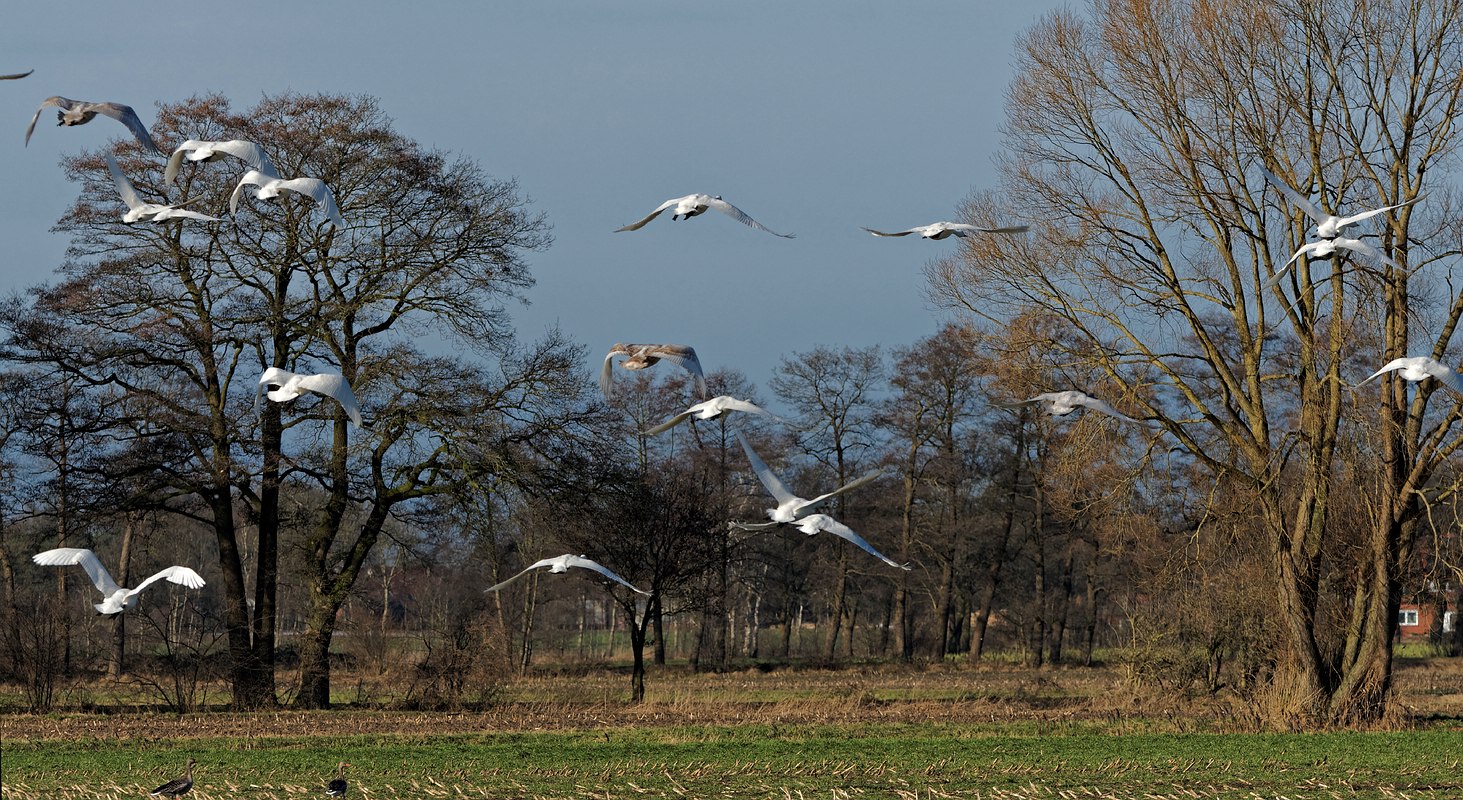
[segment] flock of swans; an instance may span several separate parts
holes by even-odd
[[[269,200],[288,190],[310,198],[334,227],[344,230],[347,225],[327,184],[309,176],[283,178],[259,144],[243,140],[211,141],[188,139],[168,154],[163,183],[172,187],[183,162],[212,163],[231,158],[247,166],[229,197],[229,214],[236,214],[240,196],[250,187],[256,199]],[[755,414],[782,421],[749,401],[725,395],[709,398],[702,365],[693,347],[679,344],[618,344],[607,353],[598,381],[606,399],[613,395],[613,364],[636,371],[666,360],[691,374],[699,402],[643,433],[655,436],[691,419],[711,420],[732,412]],[[841,537],[889,565],[906,570],[911,566],[890,560],[843,523],[813,509],[828,500],[875,480],[877,470],[810,500],[794,496],[759,457],[739,429],[735,433],[754,473],[777,505],[767,510],[768,523],[730,522],[730,528],[757,531],[788,524],[809,535],[825,532]],[[1262,169],[1265,179],[1296,208],[1315,221],[1314,240],[1304,243],[1265,285],[1273,288],[1300,258],[1319,259],[1345,249],[1401,270],[1401,266],[1364,240],[1342,235],[1345,229],[1414,201],[1343,216],[1332,215],[1269,171]],[[90,550],[60,547],[34,556],[35,563],[48,566],[81,565],[105,599],[94,607],[102,614],[117,614],[135,606],[138,592],[160,579],[197,589],[204,585],[202,577],[186,566],[168,567],[129,591],[118,586]],[[286,404],[308,391],[335,400],[355,426],[369,432],[349,383],[339,373],[299,374],[272,366],[259,377],[256,397]],[[164,154],[131,106],[110,102],[84,102],[53,95],[41,103],[25,132],[26,145],[46,108],[57,108],[58,126],[80,126],[101,115],[121,122],[149,154]],[[110,154],[105,161],[126,208],[123,223],[171,221],[219,222],[221,218],[181,208],[192,200],[169,204],[144,201]],[[674,220],[690,219],[713,209],[753,229],[788,239],[795,235],[775,232],[720,196],[696,194],[666,200],[644,217],[614,232],[638,231],[667,210]],[[1063,417],[1084,409],[1139,425],[1151,425],[1124,414],[1105,401],[1074,389],[1041,393],[1002,407],[1039,406],[1051,416]],[[989,227],[943,221],[899,231],[864,230],[877,237],[917,236],[931,240],[1027,232],[1028,225]],[[1357,386],[1393,371],[1408,382],[1434,378],[1463,394],[1463,376],[1429,357],[1395,359]],[[486,590],[497,591],[537,568],[561,575],[572,567],[589,570],[640,593],[645,592],[586,556],[567,554],[537,561],[518,574]],[[0,75],[0,80],[24,79],[30,72]]]

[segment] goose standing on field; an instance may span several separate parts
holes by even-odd
[[[668,209],[673,209],[673,220],[688,219],[699,215],[710,209],[715,209],[750,227],[784,238],[795,238],[795,234],[780,234],[764,226],[742,211],[719,196],[712,196],[704,194],[693,194],[667,200],[643,219],[616,229],[615,232],[634,231],[639,229]]]
[[[915,234],[927,239],[942,240],[951,236],[963,238],[979,233],[996,233],[1001,234],[1026,232],[1030,227],[1025,225],[989,228],[963,223],[942,221],[897,232],[882,232],[866,227],[862,229],[878,237],[899,237]]]
[[[166,220],[182,218],[218,222],[219,218],[180,208],[174,205],[157,204],[144,202],[137,193],[133,185],[110,155],[106,154],[104,158],[120,195],[129,210],[122,217],[123,222],[129,224],[140,221],[162,222]]]
[[[88,575],[96,588],[103,596],[103,602],[93,605],[99,614],[111,616],[132,609],[137,605],[139,593],[157,580],[165,580],[194,590],[205,586],[205,580],[192,568],[177,565],[161,570],[130,590],[118,585],[91,549],[80,548],[57,548],[34,555],[32,559],[34,563],[44,566],[59,566],[80,565]]]
[[[342,761],[338,763],[337,774],[328,784],[326,788],[326,795],[330,797],[343,797],[347,794],[348,785],[344,776],[344,768],[351,765],[347,762]]]
[[[43,101],[30,122],[25,135],[25,142],[27,146],[40,115],[46,107],[58,107],[58,125],[73,126],[84,124],[90,121],[99,113],[123,123],[134,135],[144,148],[160,156],[162,152],[151,137],[147,129],[130,106],[111,102],[96,103],[72,100],[58,96],[53,96]]]
[[[1262,168],[1262,172],[1268,181],[1289,200],[1317,223],[1315,230],[1317,237],[1323,239],[1334,239],[1339,236],[1343,228],[1393,209],[1399,208],[1414,202],[1419,198],[1415,198],[1402,203],[1371,210],[1344,217],[1328,214],[1315,204],[1269,171]]]
[[[1397,372],[1401,378],[1411,382],[1417,382],[1430,378],[1435,378],[1456,392],[1463,394],[1463,376],[1451,368],[1429,357],[1406,357],[1393,360],[1352,388],[1357,388],[1388,372]]]
[[[547,567],[550,573],[557,574],[567,573],[569,568],[574,567],[588,569],[599,573],[610,579],[643,595],[651,594],[637,588],[609,569],[582,555],[565,554],[560,556],[542,559],[530,565],[512,577],[488,588],[483,591],[497,591],[517,580],[532,570]]]
[[[708,391],[702,367],[694,348],[686,345],[670,344],[635,344],[617,343],[610,349],[604,360],[599,381],[604,396],[608,399],[612,395],[613,378],[612,371],[614,358],[623,356],[620,366],[628,370],[635,371],[652,366],[663,359],[675,364],[691,373],[694,379],[697,396],[706,399]]]
[[[278,197],[281,192],[286,190],[305,195],[314,200],[335,227],[344,229],[345,221],[337,207],[333,194],[329,187],[320,179],[305,177],[290,179],[283,179],[252,168],[241,177],[230,198],[229,205],[231,214],[237,214],[238,199],[246,186],[254,186],[258,188],[254,195],[259,199],[272,199]]]
[[[270,401],[283,402],[293,400],[308,391],[333,398],[340,404],[351,421],[359,428],[365,429],[359,405],[348,382],[338,373],[307,374],[293,373],[278,367],[271,367],[260,376],[256,398],[256,413],[260,396],[267,396]],[[269,391],[268,386],[278,386]]]
[[[194,784],[192,769],[197,762],[191,757],[187,763],[185,774],[181,777],[173,779],[151,791],[148,795],[156,797],[177,797],[189,792]]]
[[[278,178],[278,173],[267,155],[258,144],[245,140],[207,141],[190,139],[177,146],[169,158],[164,173],[164,185],[172,185],[184,159],[194,162],[214,162],[228,156],[242,160],[261,175]]]
[[[722,395],[696,404],[659,425],[644,431],[645,435],[657,435],[693,417],[703,420],[717,419],[730,411],[739,411],[758,414],[780,421],[780,418],[748,401],[738,399],[728,395]]]
[[[1047,413],[1055,417],[1064,417],[1082,408],[1087,408],[1127,422],[1144,424],[1139,420],[1126,416],[1104,401],[1077,390],[1069,390],[1057,392],[1043,393],[1027,399],[1011,403],[997,403],[998,407],[1017,408],[1029,405],[1042,405]]]

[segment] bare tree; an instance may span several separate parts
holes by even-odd
[[[163,507],[189,515],[178,498],[200,498],[219,547],[235,705],[251,708],[274,703],[274,656],[281,488],[292,479],[315,484],[330,498],[315,516],[309,547],[315,569],[298,704],[328,704],[328,647],[334,617],[389,515],[471,471],[455,444],[465,430],[487,429],[496,440],[519,426],[496,402],[506,395],[552,392],[551,386],[522,389],[525,356],[512,345],[502,303],[531,282],[522,256],[549,242],[543,218],[527,211],[512,182],[488,179],[474,164],[425,149],[397,134],[370,98],[283,95],[236,115],[221,97],[196,98],[160,109],[157,127],[161,138],[246,139],[260,143],[284,175],[318,177],[331,187],[347,226],[327,224],[321,211],[286,195],[277,204],[244,199],[232,223],[126,226],[117,221],[114,186],[98,154],[70,159],[67,172],[83,184],[81,199],[60,226],[74,236],[64,284],[37,292],[32,308],[14,307],[7,316],[13,350],[28,360],[47,363],[80,381],[122,392],[132,407],[131,468],[153,470],[152,496]],[[373,435],[356,435],[334,401],[297,401],[291,409],[267,402],[257,420],[251,410],[258,374],[266,367],[341,372],[362,398]],[[227,163],[188,165],[179,175],[178,192],[226,207],[238,173]],[[164,197],[161,166],[125,142],[114,153],[140,192]],[[532,375],[562,374],[573,357],[562,341],[533,350]],[[429,357],[414,344],[425,333],[456,341],[477,359]],[[253,581],[245,575],[238,525],[245,518],[258,530]],[[503,363],[503,380],[491,381],[483,365]],[[527,378],[562,386],[563,378]]]
[[[948,324],[935,334],[894,353],[893,360],[902,367],[890,380],[894,392],[885,403],[880,425],[890,430],[890,461],[895,464],[902,479],[899,551],[895,560],[915,562],[928,574],[926,591],[935,598],[932,653],[941,659],[948,651],[950,633],[953,625],[957,570],[964,557],[968,531],[963,529],[974,476],[964,452],[970,427],[983,404],[979,390],[979,374],[973,348],[977,339],[969,329]],[[916,572],[899,575],[894,601],[895,633],[900,657],[907,660],[914,656],[916,613],[912,599]]]
[[[794,409],[800,429],[799,446],[832,473],[830,479],[835,486],[847,483],[876,448],[874,417],[877,411],[877,392],[883,387],[884,367],[882,355],[877,347],[864,349],[820,347],[784,358],[771,381],[771,387],[783,401]],[[841,540],[837,540],[838,559],[831,592],[830,624],[823,655],[830,662],[835,656],[840,629],[848,612],[848,549]],[[841,495],[834,500],[834,517],[847,518],[848,495]]]
[[[1210,3],[1096,0],[1086,20],[1070,10],[1051,15],[1025,36],[1006,117],[1009,151],[1001,193],[973,197],[967,212],[978,221],[1011,214],[1044,222],[1029,236],[967,240],[959,257],[931,269],[933,291],[946,302],[995,321],[1035,306],[1059,318],[1069,331],[1054,357],[1102,370],[1212,473],[1248,483],[1266,531],[1279,626],[1265,715],[1281,726],[1366,722],[1384,714],[1390,686],[1400,567],[1408,559],[1425,495],[1435,490],[1434,471],[1459,445],[1455,398],[1390,377],[1355,406],[1345,384],[1397,356],[1424,354],[1444,359],[1463,308],[1463,298],[1440,294],[1428,267],[1458,254],[1457,216],[1445,194],[1392,210],[1374,220],[1378,248],[1402,268],[1350,254],[1286,264],[1315,224],[1266,183],[1261,167],[1340,214],[1416,201],[1456,151],[1459,99],[1463,94],[1463,27],[1458,0],[1368,0],[1343,7],[1307,1]],[[1346,436],[1360,436],[1355,419],[1374,409],[1381,419],[1370,430],[1370,531],[1354,539],[1333,517],[1333,472]]]

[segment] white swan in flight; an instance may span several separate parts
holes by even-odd
[[[57,566],[80,565],[91,579],[95,587],[103,596],[103,602],[93,605],[99,614],[114,615],[136,607],[138,594],[154,582],[164,580],[193,589],[202,588],[206,583],[199,574],[189,567],[176,565],[157,572],[131,590],[119,586],[91,550],[82,548],[57,548],[34,555],[32,561],[41,566]]]
[[[1056,418],[1066,416],[1083,407],[1135,424],[1145,424],[1139,420],[1126,416],[1104,401],[1077,390],[1043,393],[1027,399],[1010,403],[996,403],[999,407],[1012,408],[1038,404],[1043,406],[1045,411]]]
[[[1375,209],[1344,217],[1328,214],[1314,203],[1263,167],[1262,172],[1268,181],[1292,203],[1317,222],[1315,230],[1317,236],[1322,239],[1333,239],[1339,236],[1343,228],[1393,209],[1399,208],[1414,202],[1419,198],[1415,198],[1398,204]]]
[[[151,137],[147,129],[130,106],[107,102],[98,103],[71,100],[60,96],[52,96],[43,101],[33,117],[26,131],[25,142],[27,146],[40,115],[47,107],[58,107],[58,125],[73,126],[84,124],[90,121],[98,114],[110,117],[124,124],[134,135],[144,148],[160,156],[162,152]]]
[[[693,194],[667,200],[643,219],[619,228],[614,232],[632,231],[640,229],[667,209],[673,209],[673,220],[686,219],[700,215],[709,209],[715,209],[750,227],[784,238],[795,238],[795,234],[780,234],[764,226],[742,211],[719,196],[712,196],[704,194]]]
[[[230,196],[230,214],[236,214],[238,201],[246,186],[257,186],[255,196],[260,199],[272,199],[278,197],[281,191],[287,190],[308,196],[318,204],[334,226],[341,228],[345,228],[345,221],[337,207],[333,194],[327,185],[319,179],[306,177],[290,179],[284,179],[268,174],[256,169],[251,169],[244,174]]]
[[[1451,368],[1429,357],[1404,357],[1393,360],[1352,388],[1357,388],[1388,372],[1398,372],[1400,377],[1408,381],[1417,382],[1430,378],[1435,378],[1456,392],[1463,394],[1463,376]]]
[[[291,401],[308,391],[333,398],[340,404],[351,421],[359,428],[365,429],[359,405],[348,382],[339,373],[306,374],[294,373],[278,367],[270,367],[260,376],[256,398],[256,412],[259,397],[266,394],[267,387],[275,385],[279,388],[267,391],[268,399],[278,402]]]
[[[497,591],[515,581],[534,569],[548,567],[550,573],[562,574],[567,572],[569,568],[575,567],[593,570],[618,583],[627,587],[640,594],[649,595],[650,593],[637,588],[615,573],[596,562],[581,555],[565,554],[560,556],[542,559],[530,565],[512,577],[488,588],[483,591]]]
[[[166,220],[183,218],[217,222],[219,218],[180,208],[176,206],[144,202],[137,193],[133,185],[125,175],[110,154],[104,154],[104,158],[120,195],[129,210],[122,217],[124,223],[130,224],[140,221],[161,222]]]
[[[1379,249],[1369,243],[1359,239],[1337,236],[1333,238],[1304,243],[1281,268],[1265,283],[1266,289],[1280,282],[1286,272],[1303,254],[1309,259],[1317,259],[1332,255],[1340,249],[1347,249],[1370,257],[1399,270],[1406,271],[1400,264],[1384,255]]]
[[[778,504],[775,508],[767,509],[767,515],[775,523],[792,523],[816,506],[832,498],[873,481],[882,475],[882,471],[874,470],[833,491],[818,496],[810,500],[793,495],[755,452],[741,432],[737,430],[736,435],[757,477]]]
[[[1029,226],[1024,225],[989,228],[963,223],[942,221],[897,232],[882,232],[866,227],[862,229],[878,237],[898,237],[915,234],[927,239],[940,240],[953,236],[963,238],[979,233],[1019,233],[1029,230]]]
[[[259,145],[248,140],[206,141],[189,139],[174,149],[168,160],[164,174],[164,185],[172,185],[184,159],[195,162],[213,162],[228,156],[242,160],[254,170],[265,176],[279,178],[278,173],[267,155]]]
[[[838,495],[866,484],[880,477],[882,471],[874,470],[833,491],[808,500],[792,494],[755,452],[741,432],[737,430],[736,435],[758,479],[778,503],[777,507],[765,510],[771,523],[751,523],[731,522],[730,526],[746,530],[764,530],[780,524],[790,524],[809,536],[822,532],[828,532],[843,538],[893,566],[908,570],[910,566],[893,561],[879,552],[860,536],[847,526],[828,515],[819,513],[806,513],[818,505]]]
[[[727,395],[721,395],[693,405],[659,425],[644,431],[645,435],[656,435],[672,428],[693,417],[703,420],[717,419],[730,411],[739,411],[761,415],[780,421],[779,417],[750,402]]]
[[[638,344],[616,343],[609,351],[604,360],[599,381],[604,396],[608,399],[612,395],[613,379],[612,371],[614,358],[623,356],[620,366],[628,370],[634,371],[652,366],[663,359],[675,364],[691,373],[694,379],[697,396],[706,398],[708,390],[701,364],[694,348],[686,345],[672,344]]]

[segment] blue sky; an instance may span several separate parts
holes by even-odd
[[[1062,3],[916,2],[870,5],[828,1],[719,3],[663,2],[387,3],[365,0],[356,3],[262,2],[149,8],[37,2],[6,10],[0,73],[36,69],[28,79],[0,83],[0,161],[1,291],[15,291],[49,278],[67,243],[50,229],[76,195],[56,164],[61,157],[126,133],[108,119],[64,130],[42,118],[28,147],[21,146],[25,125],[46,96],[128,103],[150,125],[158,103],[219,91],[241,108],[280,91],[372,94],[402,133],[427,145],[470,156],[496,177],[511,177],[554,227],[555,245],[530,259],[538,283],[513,315],[528,340],[555,325],[589,348],[592,369],[613,342],[682,342],[696,347],[707,370],[738,367],[762,387],[783,356],[822,345],[905,345],[936,330],[943,317],[926,302],[922,267],[958,240],[875,239],[859,228],[901,229],[953,217],[970,190],[992,186],[1016,36]],[[671,198],[695,192],[721,195],[772,229],[798,236],[784,241],[715,214],[673,224],[666,214],[638,232],[611,233]]]

